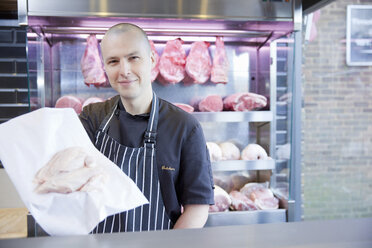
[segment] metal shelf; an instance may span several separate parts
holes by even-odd
[[[229,160],[212,162],[212,170],[215,171],[226,171],[257,170],[271,170],[275,168],[275,160],[271,159],[269,160]]]
[[[228,111],[224,111],[222,112],[193,112],[192,114],[201,122],[269,122],[273,120],[273,115],[271,111],[260,111],[238,112]]]

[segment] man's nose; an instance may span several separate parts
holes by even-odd
[[[129,74],[130,72],[130,64],[124,60],[121,60],[120,63],[120,73],[125,76]]]

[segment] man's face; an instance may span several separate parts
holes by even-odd
[[[101,44],[102,54],[104,63],[104,67],[110,83],[112,87],[119,93],[122,98],[128,101],[134,101],[143,100],[144,98],[149,96],[149,90],[151,95],[151,70],[155,62],[154,57],[146,45],[146,40],[138,31],[130,30],[123,33],[116,33],[110,34],[105,38]]]

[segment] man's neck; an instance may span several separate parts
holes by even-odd
[[[131,99],[125,99],[121,97],[121,100],[125,108],[126,112],[127,112],[132,115],[137,115],[142,114],[149,113],[151,109],[152,97],[152,93],[150,97],[145,98],[145,100],[141,99],[129,100]]]

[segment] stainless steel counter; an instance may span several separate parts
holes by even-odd
[[[61,248],[88,247],[92,248],[113,247],[190,247],[196,248],[199,247],[247,247],[252,248],[256,247],[263,248],[273,247],[277,248],[286,247],[317,248],[324,247],[351,248],[372,247],[372,218],[364,219],[339,220],[327,221],[312,221],[285,223],[261,224],[256,225],[213,227],[198,229],[177,230],[135,233],[103,234],[80,236],[49,237],[14,239],[0,240],[0,248],[10,248],[14,247],[41,248],[46,247]]]

